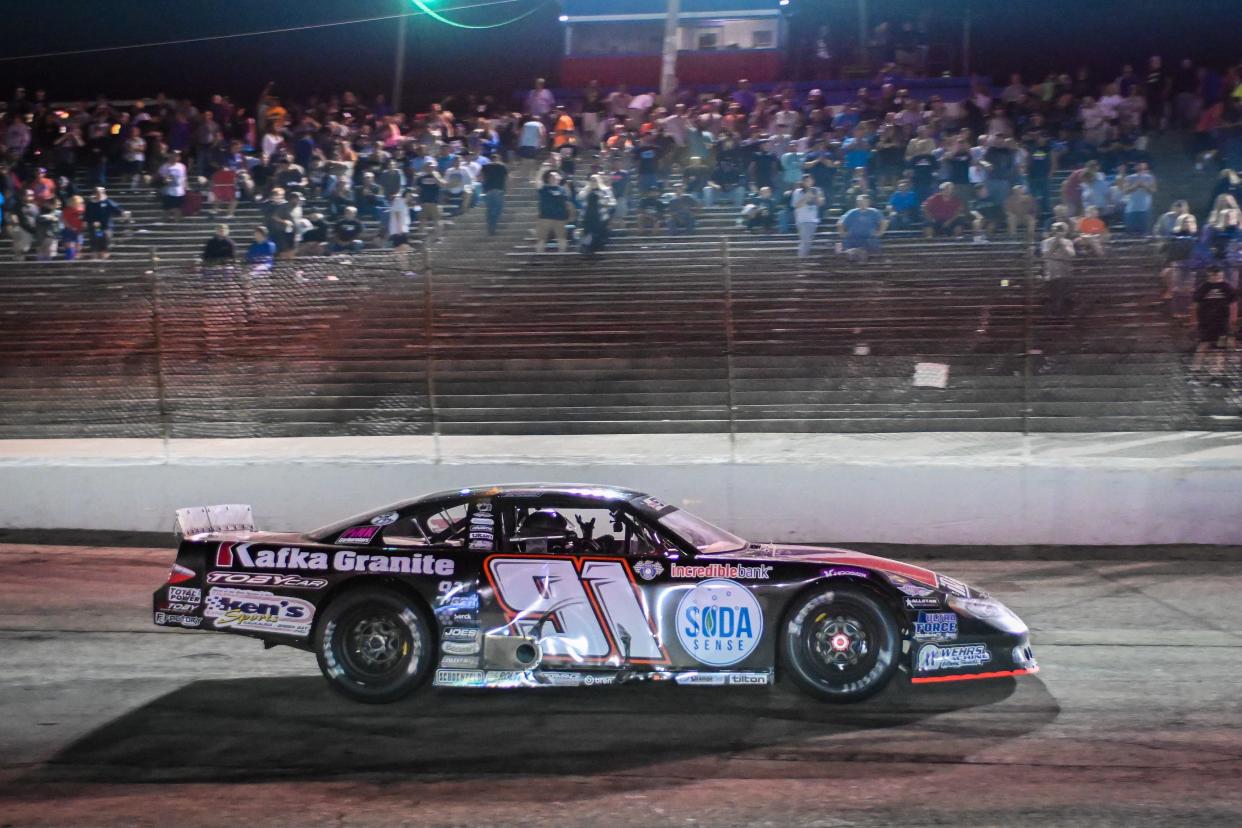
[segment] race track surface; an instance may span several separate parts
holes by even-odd
[[[1242,825],[1242,573],[1226,549],[1169,559],[1151,550],[1077,561],[1069,548],[1045,560],[934,560],[932,566],[993,592],[1029,622],[1042,673],[1029,678],[913,688],[899,678],[879,699],[845,709],[817,703],[788,688],[611,687],[517,692],[428,690],[396,705],[371,707],[345,701],[328,690],[310,654],[231,636],[157,629],[150,624],[150,593],[165,577],[173,552],[160,550],[0,545],[0,826],[320,826],[566,826],[1213,825]]]

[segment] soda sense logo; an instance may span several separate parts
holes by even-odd
[[[744,659],[754,651],[762,635],[763,619],[761,608],[752,593],[737,582],[725,579],[714,579],[701,582],[685,594],[678,606],[676,616],[677,633],[680,643],[695,660],[707,665],[724,666],[736,663]]]

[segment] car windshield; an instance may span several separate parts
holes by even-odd
[[[708,554],[736,551],[747,546],[746,541],[686,511],[676,510],[660,517],[658,522],[697,548],[700,553]]]

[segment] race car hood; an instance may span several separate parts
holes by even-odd
[[[941,582],[937,573],[929,569],[883,557],[846,549],[826,547],[756,544],[747,549],[736,552],[701,555],[695,559],[700,563],[717,560],[742,561],[773,561],[836,565],[861,568],[903,577],[931,588],[941,588]]]

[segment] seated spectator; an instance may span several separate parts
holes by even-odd
[[[893,229],[906,229],[914,227],[918,222],[918,200],[910,179],[902,179],[890,197],[888,204],[888,226]]]
[[[35,202],[33,191],[23,189],[17,202],[8,212],[6,217],[8,233],[12,243],[14,258],[18,261],[24,261],[34,243],[39,209]]]
[[[922,211],[926,223],[925,235],[928,239],[937,236],[960,236],[972,223],[966,212],[966,206],[962,200],[956,196],[953,183],[945,182],[940,185],[937,192],[928,198],[922,205]]]
[[[856,206],[841,217],[837,226],[842,238],[842,250],[853,259],[865,261],[869,254],[877,254],[881,251],[880,240],[886,229],[886,222],[882,213],[873,207],[869,196],[864,195],[857,197]]]
[[[644,235],[651,235],[663,226],[667,206],[658,189],[652,188],[643,193],[639,200],[636,212],[638,229]]]
[[[1077,245],[1080,249],[1091,253],[1097,256],[1105,256],[1104,244],[1110,239],[1110,232],[1106,223],[1101,219],[1097,208],[1088,206],[1086,210],[1086,214],[1078,223],[1078,234]]]
[[[1098,217],[1109,217],[1114,211],[1113,191],[1107,181],[1101,173],[1088,172],[1082,177],[1081,194],[1081,202],[1084,214],[1090,208],[1095,208]]]
[[[744,178],[744,163],[735,144],[731,138],[726,138],[717,149],[717,159],[707,187],[703,191],[704,204],[708,207],[713,207],[718,197],[730,198],[736,207],[740,209],[747,193]]]
[[[1017,235],[1021,232],[1026,232],[1034,238],[1038,212],[1038,203],[1034,197],[1024,185],[1014,185],[1004,204],[1004,208],[1009,236]]]
[[[751,197],[743,208],[740,221],[749,233],[760,229],[765,233],[772,232],[776,219],[776,213],[779,209],[771,187],[764,187]]]
[[[1173,202],[1169,211],[1165,213],[1157,220],[1152,233],[1159,239],[1167,239],[1173,235],[1182,217],[1190,214],[1188,201],[1180,199]]]
[[[218,266],[235,263],[236,258],[236,247],[229,235],[229,225],[220,223],[216,228],[214,235],[207,240],[201,258],[204,266]]]
[[[39,206],[35,224],[35,241],[36,257],[38,261],[50,261],[55,259],[58,247],[64,228],[59,200],[54,200]]]
[[[974,196],[968,207],[968,214],[974,243],[987,243],[989,233],[993,234],[998,233],[1005,220],[1003,204],[996,202],[992,197],[992,193],[985,184],[978,184],[974,190]]]
[[[275,243],[270,240],[268,229],[263,226],[259,226],[254,229],[253,238],[254,240],[248,248],[246,255],[246,264],[251,267],[254,272],[270,271],[273,266],[277,250]]]
[[[700,204],[688,193],[684,184],[678,184],[673,192],[665,196],[666,208],[668,219],[668,232],[673,235],[688,235],[694,232],[696,225],[696,216]]]
[[[332,230],[332,236],[327,248],[330,254],[354,252],[362,250],[364,245],[363,241],[364,227],[358,216],[357,207],[346,207],[341,218],[334,223]]]
[[[322,212],[315,212],[310,214],[307,224],[307,229],[302,234],[302,249],[298,252],[302,255],[321,255],[326,252],[328,243],[332,233],[332,229]]]
[[[699,157],[694,156],[689,159],[689,163],[682,170],[683,181],[687,192],[697,198],[701,197],[710,180],[711,170]]]
[[[356,202],[353,190],[347,177],[337,181],[334,189],[328,199],[327,217],[333,221],[343,216],[346,207],[356,207]]]

